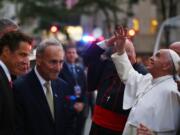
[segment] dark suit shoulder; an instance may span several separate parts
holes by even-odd
[[[148,71],[144,65],[140,63],[137,63],[133,64],[134,69],[138,72],[144,75],[145,75],[149,72]]]
[[[62,78],[63,74],[69,71],[68,67],[66,63],[65,64],[64,62],[63,67],[60,72],[59,74],[60,75],[58,76]]]
[[[52,81],[52,85],[53,85],[57,88],[56,91],[58,93],[63,95],[60,96],[64,96],[69,94],[70,88],[68,83],[62,79],[58,77],[58,79]]]
[[[25,76],[21,76],[17,78],[14,82],[14,84],[18,84],[25,81]]]
[[[68,86],[68,83],[64,80],[62,78],[58,77],[56,80],[52,81],[55,85],[58,84],[59,85]]]
[[[14,87],[12,87],[16,90],[15,91],[19,90],[17,91],[22,91],[23,93],[27,91],[31,90],[31,88],[40,87],[41,87],[41,86],[37,77],[35,74],[34,70],[31,71],[25,75],[17,78],[14,82]]]
[[[14,84],[15,86],[22,85],[25,83],[27,83],[28,77],[29,72],[28,74],[18,77],[14,82]]]

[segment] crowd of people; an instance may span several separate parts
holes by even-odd
[[[97,91],[97,98],[92,110],[92,123],[89,135],[178,135],[180,128],[180,81],[179,77],[180,73],[180,42],[174,42],[166,49],[160,49],[156,54],[151,57],[148,66],[145,67],[142,63],[138,63],[136,59],[136,54],[134,46],[132,42],[128,37],[127,30],[122,27],[117,27],[113,36],[101,42],[94,42],[83,54],[83,64],[77,61],[78,55],[76,46],[68,45],[64,47],[57,39],[51,38],[47,38],[37,45],[35,65],[30,67],[29,56],[31,52],[33,44],[33,38],[25,33],[12,21],[8,19],[0,19],[0,135],[83,135],[86,121],[89,112],[88,111],[93,99],[89,98],[92,92]]]

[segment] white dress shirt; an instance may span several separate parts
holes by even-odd
[[[46,91],[47,89],[44,85],[47,81],[40,75],[38,71],[36,65],[34,69],[35,71],[35,73],[37,76],[43,89],[45,95],[46,95]],[[51,91],[50,91],[53,96],[52,88],[51,87]],[[51,85],[51,80],[50,83]]]
[[[0,60],[0,65],[3,69],[10,83],[12,81],[10,73],[7,67],[3,62],[3,61]]]

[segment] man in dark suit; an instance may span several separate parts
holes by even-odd
[[[63,60],[64,54],[63,49],[61,45],[57,40],[53,39],[49,39],[40,43],[37,48],[36,55],[36,64],[33,70],[26,75],[22,77],[17,79],[14,84],[14,89],[15,99],[17,107],[17,124],[16,122],[17,127],[16,134],[19,135],[67,135],[64,131],[64,121],[65,123],[64,114],[64,109],[65,103],[64,105],[63,91],[67,91],[67,87],[66,83],[62,80],[57,77],[62,67]]]
[[[67,111],[67,116],[69,120],[67,122],[67,128],[69,125],[69,134],[67,135],[82,135],[84,127],[87,114],[86,106],[86,99],[87,101],[86,94],[86,79],[84,71],[76,62],[78,57],[77,51],[75,47],[76,46],[67,46],[65,49],[65,55],[66,61],[63,66],[63,68],[60,73],[59,76],[67,82],[70,88],[69,90],[69,94],[67,96],[66,94],[66,99],[69,100],[70,105],[71,104],[69,109]]]
[[[16,75],[20,75],[24,74],[27,70],[27,65],[29,62],[28,56],[30,53],[31,49],[31,45],[32,39],[28,36],[22,33],[18,32],[12,32],[4,34],[0,41],[0,135],[12,135],[14,134],[15,126],[14,121],[15,123],[15,109],[12,88],[12,81],[11,74]]]

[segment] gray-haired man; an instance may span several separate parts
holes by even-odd
[[[64,129],[65,123],[64,125],[65,120],[64,115],[64,103],[63,92],[68,90],[66,83],[62,80],[57,77],[62,67],[64,57],[64,53],[63,49],[61,45],[57,40],[53,39],[49,39],[39,43],[41,44],[37,47],[36,56],[36,63],[35,68],[26,75],[21,78],[18,78],[15,82],[14,87],[15,99],[17,107],[17,128],[16,132],[18,135],[22,134],[23,135],[65,135]]]

